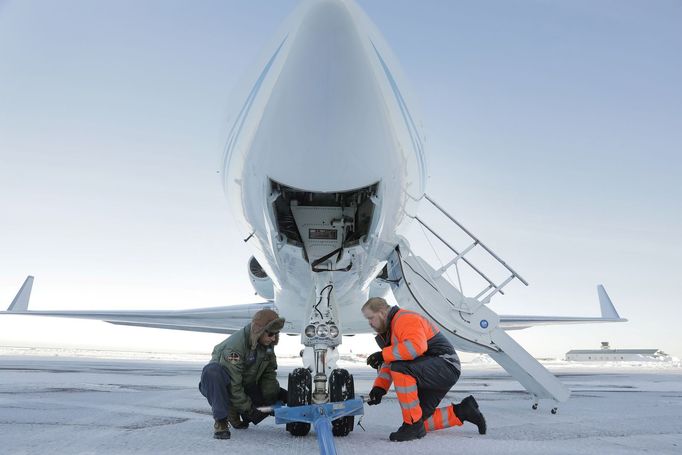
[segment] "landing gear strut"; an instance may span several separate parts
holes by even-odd
[[[362,415],[364,399],[355,397],[353,377],[347,370],[334,368],[339,354],[336,349],[341,342],[341,329],[332,291],[334,287],[330,279],[332,270],[316,273],[317,286],[312,303],[310,316],[302,334],[302,343],[305,347],[301,354],[306,368],[297,368],[289,375],[288,386],[288,406],[265,408],[261,411],[274,413],[276,424],[286,423],[286,430],[294,436],[306,436],[309,432],[313,425],[321,454],[336,455],[334,436],[340,437],[347,436],[353,429],[355,415]]]

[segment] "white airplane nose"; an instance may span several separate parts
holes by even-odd
[[[242,182],[250,167],[258,166],[256,173],[293,187],[313,191],[339,191],[362,187],[389,179],[418,181],[418,185],[409,185],[418,192],[422,188],[425,174],[420,135],[391,69],[388,57],[382,53],[383,40],[366,17],[353,2],[339,0],[318,0],[304,3],[293,15],[289,26],[265,63],[258,79],[241,100],[226,152],[226,190],[229,191],[230,180]]]

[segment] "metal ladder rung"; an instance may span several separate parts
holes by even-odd
[[[492,297],[498,292],[502,294],[504,293],[500,290],[515,278],[515,275],[511,274],[513,275],[510,276],[498,286],[495,286],[495,290],[485,297],[482,301],[487,301],[489,302]],[[490,285],[488,288],[478,295],[477,295],[476,299],[482,295],[489,290],[490,290]]]
[[[424,198],[428,201],[444,215],[454,223],[465,233],[476,242],[487,252],[510,272],[512,273],[512,276],[518,278],[524,285],[528,286],[528,282],[523,278],[503,260],[499,257],[468,230],[432,199],[426,194],[424,194]],[[447,245],[447,243],[429,228],[432,233]],[[418,217],[414,217],[418,220],[423,224],[423,223]],[[494,285],[491,281],[486,278],[489,283]],[[453,248],[448,245],[451,249],[457,253]],[[483,276],[479,271],[475,269],[480,274]],[[468,261],[467,264],[471,265]]]
[[[446,241],[422,220],[418,217],[414,217],[418,222],[427,229],[437,238],[458,256],[461,256],[459,252]],[[465,257],[460,258],[493,287],[497,287],[494,282],[490,279],[474,265]],[[498,291],[503,295],[504,295],[504,292]],[[479,241],[475,237],[474,240]],[[480,242],[477,243],[483,246]]]
[[[446,264],[436,271],[435,277],[439,277],[450,267],[457,262],[466,254],[470,251],[476,246],[478,245],[478,241],[476,241],[466,248],[454,258]]]
[[[477,300],[483,295],[491,289],[492,289],[496,286],[490,285],[487,286],[487,287],[483,289],[480,293],[475,296],[474,299]]]
[[[528,286],[528,282],[524,279],[511,267],[484,244],[475,236],[444,209],[426,194],[422,196],[428,201],[443,215],[444,215],[474,242],[460,252],[418,216],[410,216],[416,220],[434,236],[456,255],[455,257],[438,269],[433,272],[433,279],[440,279],[446,271],[461,260],[465,263],[481,278],[489,284],[472,299],[474,299],[484,304],[489,303],[492,297],[498,293],[504,295],[503,288],[517,277],[524,285]],[[470,261],[465,255],[479,245],[496,261],[512,274],[498,285]],[[463,293],[459,267],[457,269],[457,277],[459,281],[460,292]]]

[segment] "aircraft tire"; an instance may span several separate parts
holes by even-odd
[[[287,406],[292,407],[311,404],[312,388],[312,376],[309,370],[305,368],[296,368],[293,372],[289,374],[288,381],[288,401]],[[303,422],[292,422],[286,424],[286,429],[291,435],[299,437],[308,435],[312,424]]]
[[[354,382],[353,377],[346,369],[333,369],[329,378],[329,382],[330,402],[344,401],[355,398],[354,389]],[[346,416],[332,421],[332,432],[334,436],[342,437],[347,435],[353,430],[354,424],[354,416]]]

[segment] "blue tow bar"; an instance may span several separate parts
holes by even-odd
[[[364,415],[363,402],[363,398],[357,398],[345,401],[321,404],[316,404],[291,407],[282,406],[272,408],[272,412],[274,412],[276,424],[284,424],[294,422],[300,422],[311,423],[314,427],[316,434],[321,455],[336,455],[336,449],[332,432],[332,421],[342,417],[360,415]]]

